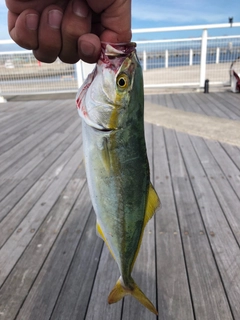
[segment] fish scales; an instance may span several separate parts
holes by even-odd
[[[144,104],[143,81],[141,66],[136,54],[135,43],[127,44],[102,44],[102,53],[94,71],[88,77],[78,93],[77,100],[77,105],[79,113],[82,118],[82,130],[86,172],[90,194],[97,219],[97,232],[103,238],[119,268],[121,276],[109,296],[108,303],[116,302],[129,293],[157,315],[156,309],[138,287],[132,278],[131,274],[140,246],[145,226],[160,203],[159,199],[151,184],[144,134],[144,122],[143,118]]]

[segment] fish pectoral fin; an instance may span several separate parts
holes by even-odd
[[[99,223],[97,221],[96,226],[96,231],[98,236],[104,241],[108,248],[111,254],[114,259],[115,260],[116,260],[114,255],[108,243],[103,231],[102,230],[102,229]]]
[[[108,143],[106,138],[104,138],[102,142],[102,160],[105,168],[107,172],[110,172],[110,155],[108,147]]]
[[[111,304],[117,302],[127,295],[131,295],[135,298],[143,305],[156,315],[158,315],[158,313],[156,309],[152,303],[145,295],[137,285],[134,281],[132,278],[132,280],[131,289],[126,288],[122,285],[121,278],[119,278],[116,284],[112,290],[108,297],[108,303]]]

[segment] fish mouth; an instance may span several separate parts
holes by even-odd
[[[109,133],[117,130],[117,128],[109,128],[98,126],[99,127],[94,127],[95,130],[105,133]]]
[[[122,64],[127,57],[131,57],[135,52],[136,54],[136,43],[132,42],[126,43],[111,43],[101,42],[101,48],[102,48],[100,57],[98,63],[99,65],[103,64],[105,68],[106,68],[110,69],[116,73],[117,73]]]
[[[131,53],[136,50],[136,44],[135,42],[121,43],[113,43],[101,42],[102,50],[102,55],[110,57],[127,56]]]
[[[114,130],[114,129],[103,128],[101,131],[106,132],[110,132]]]

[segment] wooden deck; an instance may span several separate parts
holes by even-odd
[[[8,102],[0,106],[0,320],[74,320],[91,319],[102,320],[155,319],[157,318],[130,296],[110,307],[107,303],[107,297],[119,276],[118,267],[95,232],[95,216],[92,208],[85,177],[81,139],[81,123],[74,106],[74,100]],[[162,202],[162,207],[147,226],[141,250],[134,269],[133,277],[145,293],[158,308],[159,320],[240,320],[240,147],[206,139],[164,127],[146,123],[146,138],[153,182]],[[240,95],[228,93],[158,95],[145,97],[153,103],[216,117],[231,119],[237,123],[240,119]]]

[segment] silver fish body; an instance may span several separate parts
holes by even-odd
[[[158,313],[154,307],[137,286],[131,276],[132,269],[139,250],[145,226],[159,204],[159,199],[150,182],[149,168],[144,135],[143,106],[144,101],[142,71],[134,46],[130,45],[120,47],[104,45],[102,54],[97,66],[80,90],[77,103],[82,120],[82,129],[86,170],[89,189],[93,205],[97,218],[97,231],[107,245],[119,268],[121,276],[109,296],[109,303],[116,302],[127,294],[131,294],[153,312]]]

